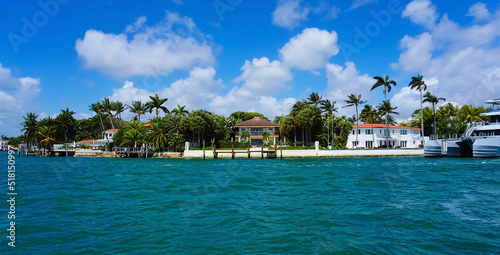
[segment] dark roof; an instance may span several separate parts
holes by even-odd
[[[242,127],[253,126],[272,127],[279,127],[279,124],[273,123],[275,122],[268,121],[264,119],[257,117],[253,117],[255,118],[245,121],[244,121],[235,125],[235,127]]]

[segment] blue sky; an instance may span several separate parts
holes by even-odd
[[[419,94],[406,88],[412,76],[421,73],[429,86],[428,91],[455,103],[481,105],[487,99],[500,97],[500,9],[498,1],[433,1],[425,0],[403,1],[396,0],[312,1],[289,0],[269,1],[229,0],[201,1],[170,0],[154,1],[92,1],[42,0],[28,3],[7,2],[2,4],[0,22],[0,134],[19,136],[22,116],[29,112],[36,112],[41,117],[54,116],[67,107],[76,112],[75,117],[82,118],[93,116],[87,106],[106,97],[129,104],[131,100],[147,101],[149,95],[156,93],[168,98],[167,107],[172,110],[177,104],[186,105],[188,110],[205,109],[226,116],[235,111],[258,111],[270,117],[287,114],[295,101],[304,99],[312,92],[317,92],[343,106],[348,94],[359,94],[371,104],[378,105],[383,99],[382,89],[369,92],[375,75],[388,75],[398,83],[388,96],[404,117],[419,107]],[[351,115],[355,109],[341,108],[339,113]],[[127,120],[134,115],[128,113],[123,115]]]

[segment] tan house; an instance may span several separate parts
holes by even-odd
[[[260,146],[263,142],[263,133],[267,131],[269,134],[268,140],[272,139],[274,144],[276,144],[276,141],[279,136],[279,131],[280,125],[275,123],[258,117],[254,117],[253,119],[247,120],[235,125],[236,131],[235,137],[237,138],[239,142],[244,141],[241,137],[242,133],[246,130],[249,134],[249,138],[252,146]]]
[[[8,145],[9,140],[1,140],[0,143],[0,151],[7,151],[9,146]]]

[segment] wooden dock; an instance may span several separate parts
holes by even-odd
[[[235,159],[235,155],[239,153],[242,154],[247,154],[249,160],[251,157],[251,153],[254,152],[260,152],[262,160],[264,157],[265,152],[267,156],[267,158],[276,158],[277,156],[277,146],[275,143],[274,148],[274,150],[264,150],[264,146],[262,144],[259,151],[255,151],[250,150],[250,146],[248,144],[247,150],[234,150],[234,146],[233,144],[231,150],[217,150],[215,145],[214,144],[213,151],[214,159],[217,159],[219,154],[231,154],[232,159]]]

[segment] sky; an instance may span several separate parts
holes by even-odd
[[[412,77],[422,73],[430,93],[459,104],[483,105],[485,100],[500,97],[500,5],[497,1],[399,0],[310,1],[292,0],[264,1],[230,0],[189,1],[185,0],[111,1],[40,0],[27,2],[3,1],[0,13],[0,135],[19,136],[24,115],[33,111],[41,117],[54,117],[67,107],[80,119],[94,116],[88,106],[107,97],[130,104],[132,100],[148,101],[150,95],[157,93],[168,100],[166,105],[169,110],[185,104],[188,111],[203,109],[226,116],[235,111],[257,111],[270,118],[288,114],[292,105],[316,92],[337,103],[340,113],[351,117],[355,112],[354,107],[344,108],[348,94],[361,94],[367,104],[378,105],[384,100],[383,89],[370,90],[374,83],[373,76],[389,75],[397,84],[387,96],[403,118],[420,107],[420,93],[407,87]],[[127,112],[121,115],[127,120],[134,116]]]

